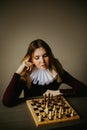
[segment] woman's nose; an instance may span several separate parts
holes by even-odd
[[[44,58],[42,56],[40,60],[42,62],[44,62]]]

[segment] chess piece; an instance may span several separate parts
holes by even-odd
[[[49,111],[48,108],[48,103],[46,103],[46,106],[45,111],[47,115]]]
[[[46,115],[45,110],[43,113],[43,119]]]
[[[57,117],[57,110],[55,110],[54,115],[54,119],[58,118]]]
[[[74,110],[72,110],[71,115],[72,118],[74,115]]]
[[[62,116],[61,117],[61,112],[59,112],[58,116],[59,120]]]
[[[56,106],[54,104],[53,109],[54,112],[56,110]]]
[[[49,111],[48,117],[51,121],[52,117],[52,111]]]
[[[42,120],[42,116],[39,112],[38,121],[41,122]]]
[[[44,96],[44,101],[46,104],[46,93]]]

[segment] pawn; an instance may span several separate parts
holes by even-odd
[[[39,112],[38,121],[41,122],[42,120],[42,116]]]
[[[59,112],[58,117],[59,119],[62,118],[61,112]]]
[[[52,117],[52,111],[49,111],[48,119],[49,118],[51,121]]]
[[[72,118],[74,115],[74,110],[72,110],[71,115]]]
[[[54,119],[57,119],[57,110],[55,110],[54,117]]]

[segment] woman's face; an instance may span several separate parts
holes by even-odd
[[[49,65],[49,57],[46,52],[46,50],[42,47],[38,48],[34,51],[34,52],[32,56],[32,61],[34,65],[38,68],[43,69],[47,69]]]

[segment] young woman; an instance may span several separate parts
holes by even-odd
[[[30,44],[26,54],[22,60],[22,61],[19,67],[14,74],[11,80],[4,93],[3,98],[3,104],[7,106],[11,106],[14,105],[19,102],[19,97],[23,89],[24,93],[24,97],[25,101],[28,97],[40,96],[45,94],[49,94],[49,93],[54,96],[57,95],[62,94],[65,96],[82,96],[86,95],[87,91],[87,86],[73,77],[67,72],[64,69],[58,60],[59,59],[56,59],[51,50],[51,49],[46,42],[40,39],[39,39],[32,41]],[[65,83],[70,86],[71,86],[71,89],[60,89],[60,91],[58,90],[59,86],[63,83]]]

